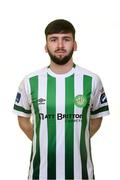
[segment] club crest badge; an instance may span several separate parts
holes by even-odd
[[[77,95],[74,100],[74,102],[76,106],[81,108],[86,106],[87,102],[87,98],[83,95]]]

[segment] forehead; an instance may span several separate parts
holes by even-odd
[[[72,33],[56,33],[52,34],[49,34],[47,37],[48,39],[53,37],[60,38],[68,37],[73,38],[73,37]]]

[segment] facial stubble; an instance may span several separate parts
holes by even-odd
[[[59,65],[64,65],[70,61],[72,57],[74,49],[73,51],[73,49],[69,52],[70,53],[62,58],[62,56],[60,57],[61,56],[58,57],[54,55],[50,52],[48,48],[47,49],[47,50],[51,60],[52,61],[56,64]],[[59,50],[60,50],[60,49],[59,48]]]

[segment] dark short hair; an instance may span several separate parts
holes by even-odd
[[[63,19],[57,19],[49,23],[45,29],[45,34],[47,39],[47,35],[53,34],[56,33],[72,33],[73,37],[74,40],[75,38],[75,29],[73,25],[68,21]]]

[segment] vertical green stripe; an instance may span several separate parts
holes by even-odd
[[[35,114],[35,122],[34,122],[36,126],[36,129],[34,133],[36,133],[36,151],[33,163],[33,179],[39,179],[39,174],[40,158],[40,148],[39,139],[40,123],[39,113],[38,102],[38,76],[33,76],[35,77],[30,78],[30,83],[31,93],[33,106]]]
[[[65,121],[65,179],[74,179],[74,123],[73,118],[66,118]],[[74,75],[71,76],[66,78],[65,83],[65,114],[74,114]]]
[[[82,165],[82,179],[88,179],[87,164],[87,152],[85,138],[85,132],[87,124],[87,114],[89,106],[91,92],[92,84],[92,78],[89,76],[84,75],[83,80],[83,94],[87,99],[87,104],[83,109],[82,123],[81,132],[80,148],[81,157]]]
[[[48,117],[47,121],[48,133],[48,179],[56,179],[56,79],[53,77],[49,75],[47,77],[47,114],[52,116]]]

